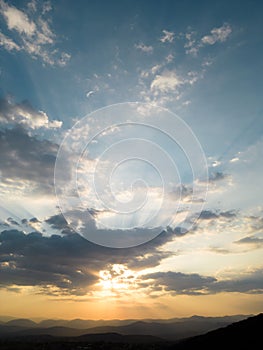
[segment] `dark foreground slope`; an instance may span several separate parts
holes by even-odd
[[[262,335],[263,329],[263,315],[262,313],[256,316],[252,317],[245,320],[234,323],[226,327],[215,330],[203,335],[197,336],[183,341],[171,347],[171,349],[179,350],[188,349],[233,349],[261,349],[263,345],[263,339]]]

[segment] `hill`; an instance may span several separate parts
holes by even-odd
[[[203,349],[222,348],[247,349],[251,349],[254,347],[258,347],[262,342],[262,338],[261,331],[263,328],[263,315],[262,313],[256,316],[252,317],[245,320],[237,322],[225,327],[209,332],[206,334],[194,337],[181,342],[170,348],[175,350],[192,349]]]

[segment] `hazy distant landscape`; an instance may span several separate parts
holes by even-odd
[[[217,343],[236,337],[240,340],[243,337],[242,343],[245,344],[251,337],[256,338],[258,329],[263,326],[263,314],[250,317],[243,315],[220,317],[205,317],[195,316],[187,318],[179,318],[167,320],[116,320],[102,321],[82,320],[78,319],[69,321],[65,320],[44,320],[37,323],[27,319],[13,319],[8,321],[3,316],[0,327],[0,349],[7,349],[39,349],[139,349],[185,349],[196,346],[196,344],[202,344],[202,347],[208,346],[216,339]]]

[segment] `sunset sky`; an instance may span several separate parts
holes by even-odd
[[[199,315],[249,314],[263,312],[263,188],[262,184],[263,162],[263,6],[261,1],[119,0],[80,1],[0,0],[0,315],[37,318],[82,318],[86,319],[165,318]]]

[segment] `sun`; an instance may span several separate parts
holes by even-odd
[[[113,264],[108,267],[108,269],[102,270],[99,273],[99,275],[100,279],[98,284],[104,292],[105,291],[106,291],[114,293],[118,292],[122,292],[130,290],[134,287],[136,277],[133,271],[129,269],[124,265],[118,264]]]

